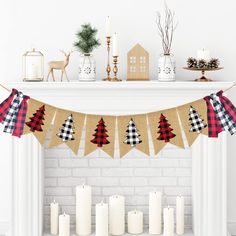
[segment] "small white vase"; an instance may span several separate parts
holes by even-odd
[[[176,65],[173,55],[169,54],[162,54],[159,59],[158,62],[158,80],[164,82],[170,82],[175,81]]]
[[[80,58],[79,69],[79,81],[89,82],[90,81],[95,81],[96,79],[96,64],[94,58],[91,54],[82,54]]]

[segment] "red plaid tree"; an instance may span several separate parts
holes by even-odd
[[[44,126],[43,119],[44,121],[45,111],[45,107],[44,105],[42,106],[37,110],[36,109],[36,113],[33,114],[33,117],[30,117],[30,121],[26,122],[26,124],[29,128],[30,126],[30,131],[34,132],[37,131],[41,131],[39,132],[43,131],[42,126],[43,124]]]
[[[94,135],[93,133],[94,139],[91,140],[92,143],[97,144],[97,147],[101,147],[106,144],[107,144],[111,143],[107,140],[107,137],[109,137],[107,134],[108,131],[106,130],[106,126],[104,121],[102,117],[98,123],[97,128],[95,130],[96,133]]]
[[[173,130],[170,126],[170,124],[169,124],[167,119],[166,118],[163,114],[161,114],[158,129],[159,127],[159,129],[158,133],[160,134],[158,138],[156,139],[160,140],[164,140],[165,142],[169,142],[170,140],[171,139],[175,137],[176,135],[172,132]]]

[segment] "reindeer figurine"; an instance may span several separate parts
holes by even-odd
[[[47,77],[47,82],[49,79],[50,74],[52,74],[53,81],[55,81],[54,72],[54,70],[61,70],[61,82],[63,79],[63,77],[64,73],[67,80],[68,82],[69,80],[65,69],[69,63],[69,59],[71,54],[73,51],[68,52],[70,53],[63,52],[65,51],[60,50],[64,55],[65,56],[64,61],[51,61],[48,63],[49,71]]]

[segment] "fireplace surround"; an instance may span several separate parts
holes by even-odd
[[[14,87],[35,98],[59,107],[88,113],[99,114],[122,114],[139,113],[164,109],[179,105],[201,98],[206,95],[231,86],[231,82],[194,83],[188,82],[163,83],[157,82],[130,82],[112,83],[106,82],[82,83],[70,82],[68,83],[10,83],[6,85],[9,87]],[[193,233],[189,235],[199,236],[227,236],[226,201],[226,166],[227,162],[226,155],[226,134],[222,133],[218,139],[210,139],[204,136],[200,136],[191,147],[192,153],[192,211]],[[44,151],[33,135],[27,135],[20,139],[12,138],[11,142],[0,144],[2,148],[10,148],[12,161],[12,219],[9,236],[42,236],[44,233],[43,227],[44,177]]]

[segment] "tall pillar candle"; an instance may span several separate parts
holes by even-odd
[[[96,204],[96,236],[108,236],[108,204],[102,202],[98,204]]]
[[[85,185],[81,185],[76,187],[76,231],[77,235],[87,235],[91,234],[91,203],[92,205],[91,196],[91,186]]]
[[[118,195],[114,195],[114,196],[109,197],[109,230],[111,235],[120,235],[124,234],[125,230],[125,198],[122,196]]]
[[[184,233],[184,229],[185,225],[184,220],[184,197],[182,196],[177,196],[176,199],[176,233],[179,235],[183,235]]]
[[[143,233],[143,213],[144,212],[135,210],[133,211],[129,211],[128,214],[128,233],[131,234],[139,234]]]
[[[164,208],[163,212],[164,218],[164,231],[163,236],[174,236],[174,210],[175,209],[167,207],[169,208]]]
[[[60,215],[59,218],[59,236],[70,236],[70,216],[64,213],[65,214]]]
[[[160,192],[155,191],[149,193],[149,233],[152,234],[161,234],[162,232],[162,193]]]
[[[50,204],[50,231],[52,235],[57,235],[58,233],[58,223],[59,217],[58,219],[59,215],[59,204],[54,200],[55,201]]]

